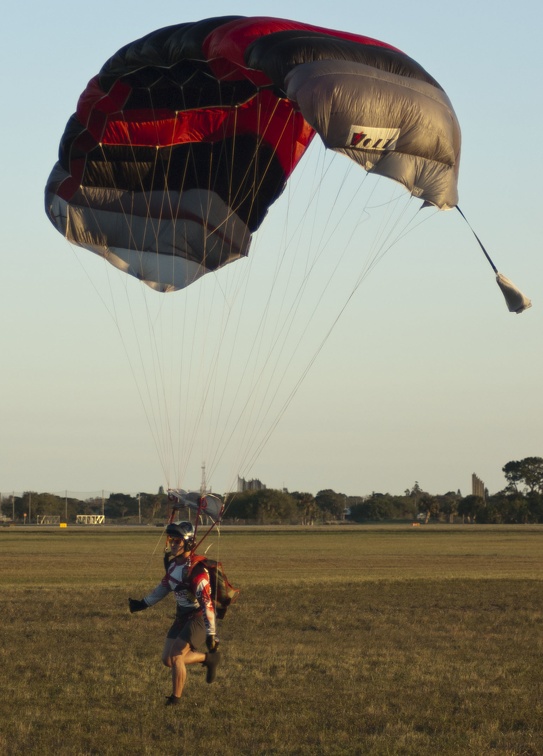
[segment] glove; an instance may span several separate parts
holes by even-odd
[[[130,598],[128,600],[130,613],[138,612],[147,609],[148,607],[144,600],[138,600]]]
[[[206,637],[206,644],[208,651],[212,653],[216,651],[219,645],[219,639],[214,635],[210,635]]]

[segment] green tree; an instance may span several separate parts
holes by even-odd
[[[530,518],[530,522],[537,523],[543,523],[543,494],[531,493],[526,496],[526,500]]]
[[[346,498],[345,494],[337,493],[330,489],[326,489],[318,492],[315,498],[316,504],[322,515],[323,519],[329,519],[340,520],[344,518],[346,506]]]
[[[350,519],[356,522],[373,522],[393,519],[397,511],[395,506],[394,499],[387,494],[382,494],[373,492],[366,500],[350,505]]]
[[[105,504],[105,513],[108,517],[113,518],[125,517],[129,515],[138,515],[138,502],[137,498],[127,494],[119,493],[111,493]]]
[[[458,504],[461,498],[461,494],[450,491],[443,495],[437,496],[437,499],[439,503],[439,511],[451,524],[454,520],[454,518],[458,513]]]
[[[264,489],[255,491],[248,491],[231,494],[226,499],[226,509],[228,518],[254,521],[263,524],[282,524],[297,521],[297,504],[295,499],[288,493],[272,489]]]
[[[485,501],[481,496],[469,495],[462,498],[458,503],[458,514],[469,522],[480,522],[485,521]]]
[[[315,498],[312,493],[302,492],[293,492],[291,495],[296,502],[298,521],[299,522],[304,525],[313,525],[318,515],[318,507]]]
[[[517,490],[519,485],[523,485],[529,492],[543,493],[543,458],[539,457],[527,457],[519,461],[509,461],[502,469],[510,488]]]
[[[165,518],[169,516],[169,507],[167,495],[163,493],[153,494],[141,492],[139,495],[142,518],[151,524],[157,517]],[[188,515],[184,514],[186,508],[182,508],[180,515],[180,519],[188,519]]]

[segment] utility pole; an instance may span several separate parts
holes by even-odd
[[[205,462],[203,462],[201,467],[202,473],[201,480],[200,497],[204,497],[207,492],[206,475],[206,473]]]
[[[203,462],[201,467],[202,473],[201,479],[200,496],[200,500],[199,504],[202,505],[202,500],[206,496],[207,488],[205,462]],[[203,523],[207,522],[207,518],[203,517],[201,513],[199,519]],[[201,512],[201,509],[199,507],[198,512]],[[200,524],[197,520],[197,525]]]
[[[138,511],[139,523],[141,526],[141,493],[138,493]]]

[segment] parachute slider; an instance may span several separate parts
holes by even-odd
[[[195,491],[187,492],[181,489],[168,489],[168,499],[178,503],[173,505],[173,508],[178,509],[181,507],[186,507],[200,514],[206,514],[214,523],[219,522],[223,511],[223,502],[216,496],[211,494],[207,494],[203,496],[198,492]]]
[[[496,276],[497,283],[505,298],[509,311],[519,314],[532,306],[531,300],[522,293],[509,279],[499,272],[489,255],[486,249],[477,235],[469,222],[460,208],[455,206],[471,230]]]

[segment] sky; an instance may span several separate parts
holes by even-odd
[[[521,1],[520,7],[484,0],[451,4],[388,2],[383,8],[339,0],[332,4],[265,2],[204,2],[197,13],[169,0],[154,5],[136,0],[97,1],[82,11],[71,3],[53,0],[49,3],[28,2],[8,10],[2,51],[4,107],[0,130],[3,143],[0,306],[3,310],[0,343],[2,358],[0,492],[45,491],[92,495],[100,491],[157,491],[160,486],[198,487],[204,461],[210,487],[221,493],[231,487],[235,474],[258,478],[269,487],[312,492],[327,488],[350,495],[367,495],[374,491],[401,494],[416,482],[430,493],[471,492],[471,474],[476,473],[492,493],[504,488],[503,466],[510,460],[543,455],[541,377],[543,373],[543,260],[540,236],[540,210],[543,151],[540,146],[543,6],[536,2]],[[239,465],[232,453],[229,467],[208,463],[204,446],[192,449],[190,461],[174,460],[175,476],[157,448],[125,341],[94,282],[95,264],[73,250],[50,224],[43,210],[43,187],[57,157],[59,139],[85,85],[118,48],[152,30],[172,24],[225,14],[277,16],[372,36],[400,48],[424,66],[448,92],[463,131],[458,203],[499,268],[533,300],[533,307],[521,315],[509,314],[489,266],[468,227],[455,211],[434,213],[385,254],[355,292],[351,288],[354,268],[347,267],[342,290],[323,303],[321,333],[325,333],[348,298],[349,302],[319,352],[303,350],[298,374],[293,370],[286,396],[301,382],[292,399],[275,411],[272,428]],[[282,203],[259,232],[254,276],[266,275],[257,260],[268,259],[279,244]],[[224,435],[212,452],[227,457],[233,448]],[[346,204],[357,205],[359,195],[355,189]],[[225,411],[208,402],[205,413]]]

